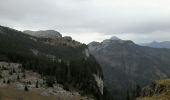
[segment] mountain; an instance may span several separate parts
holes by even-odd
[[[154,81],[149,85],[144,88],[143,89],[141,93],[141,97],[140,97],[136,100],[169,100],[170,96],[170,79],[166,79],[164,80],[158,80]]]
[[[46,37],[50,38],[61,37],[63,36],[58,32],[54,30],[44,30],[36,31],[26,30],[22,32],[24,32],[24,33],[34,36],[39,37],[43,37],[48,38]]]
[[[133,100],[133,98],[138,94],[135,94],[136,88],[141,87],[143,87],[150,83],[151,81],[159,79],[164,79],[170,77],[170,72],[169,74],[170,68],[170,61],[169,63],[170,55],[170,50],[168,49],[161,49],[148,47],[144,46],[140,46],[129,40],[114,39],[109,39],[105,40],[101,43],[97,42],[93,42],[89,44],[88,44],[91,54],[95,56],[96,60],[99,62],[102,67],[103,70],[106,87],[111,91],[113,96],[114,96],[115,100],[124,100],[128,99]]]
[[[154,42],[141,44],[139,45],[146,46],[156,48],[169,48],[170,50],[170,41],[166,41],[162,42],[152,41]]]
[[[62,36],[59,32],[52,30],[48,30],[34,31],[26,30],[28,31],[23,31],[24,33],[29,35],[34,36],[38,38],[37,40],[42,42],[46,44],[55,45],[64,45],[73,47],[77,47],[83,45],[79,42],[74,40],[69,36],[66,36],[62,37]]]
[[[78,91],[80,94],[92,96],[93,98],[98,100],[102,100],[106,94],[105,89],[103,82],[103,77],[102,70],[100,66],[92,55],[89,53],[87,45],[79,43],[79,42],[73,40],[68,37],[61,37],[61,35],[57,35],[57,39],[52,37],[48,35],[53,33],[53,31],[47,35],[50,37],[46,37],[46,35],[44,32],[35,37],[13,29],[6,27],[0,26],[0,61],[4,61],[9,62],[18,63],[22,64],[22,68],[25,70],[31,70],[38,73],[47,80],[44,81],[47,82],[48,86],[53,87],[53,84],[57,83],[63,85],[64,88],[71,91],[74,90]],[[54,34],[59,34],[55,32],[54,32]]]
[[[114,36],[109,39],[114,40],[122,40],[118,38],[119,37]]]

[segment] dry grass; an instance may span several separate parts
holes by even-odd
[[[163,80],[156,80],[155,83],[157,86],[161,86],[166,87],[166,90],[160,93],[161,94],[156,94],[151,97],[144,97],[137,99],[140,100],[170,100],[170,79],[167,79]]]
[[[170,100],[170,93],[166,93],[166,94],[155,95],[151,97],[148,97],[140,98],[137,100]]]
[[[23,90],[19,90],[11,87],[0,87],[0,100],[83,100],[83,98],[78,96],[76,97],[68,98],[70,97],[56,96],[53,95],[49,96],[43,96],[41,95],[41,91],[39,90],[33,91],[29,91],[27,92]]]
[[[0,88],[0,90],[1,100],[54,100],[57,98],[53,96],[43,96],[38,93],[39,92],[33,91],[29,91],[27,92],[23,90],[18,90],[13,88],[8,87],[4,87]]]
[[[157,83],[155,84],[166,86],[170,86],[170,79],[165,79],[167,80],[158,80],[154,81]]]

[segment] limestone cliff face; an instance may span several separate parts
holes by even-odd
[[[114,96],[116,100],[124,100],[126,95],[126,91],[123,91],[128,89],[133,90],[136,85],[140,85],[141,87],[145,86],[154,80],[168,78],[170,75],[169,71],[170,69],[170,63],[168,59],[170,59],[170,50],[168,49],[157,49],[148,47],[140,46],[137,45],[131,41],[126,40],[122,40],[113,38],[114,39],[107,39],[100,43],[98,42],[93,42],[88,45],[90,50],[91,54],[95,56],[95,57],[102,67],[104,75],[106,85],[110,91],[111,91]]]
[[[99,76],[94,74],[94,77],[96,81],[102,95],[103,95],[104,84],[103,79]]]

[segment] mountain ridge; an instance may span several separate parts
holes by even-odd
[[[69,46],[62,43],[55,42],[55,44],[50,44],[50,42],[46,43],[48,39],[36,37],[28,35],[16,30],[6,27],[0,26],[0,48],[1,46],[0,53],[0,61],[16,62],[19,63],[23,64],[23,68],[27,70],[32,70],[39,73],[43,76],[45,77],[49,77],[49,81],[51,85],[57,81],[58,83],[63,85],[65,88],[70,89],[73,87],[79,90],[80,94],[84,94],[91,95],[95,98],[99,100],[103,100],[104,99],[104,95],[106,95],[105,88],[105,87],[102,82],[103,80],[102,70],[101,70],[100,66],[96,61],[94,57],[88,53],[87,49],[87,45],[83,44],[81,44],[78,46]],[[73,41],[75,40],[70,40]]]
[[[148,84],[153,80],[160,79],[162,79],[170,77],[168,70],[170,70],[170,64],[168,59],[170,59],[170,49],[154,48],[144,46],[140,46],[129,40],[111,41],[113,40],[107,39],[100,43],[96,43],[94,42],[89,44],[89,49],[91,53],[95,57],[102,67],[107,88],[111,91],[114,96],[116,100],[125,100],[127,96],[127,91],[130,98],[130,99],[134,99],[133,94],[132,94],[136,87],[138,86],[142,87]]]
[[[59,37],[59,38],[63,36],[58,32],[54,30],[47,30],[33,31],[29,30],[25,30],[22,32],[33,36],[45,38],[55,38]]]
[[[140,44],[138,45],[145,46],[156,48],[166,48],[170,49],[170,41],[164,41],[160,42],[154,41],[150,43],[146,43]]]

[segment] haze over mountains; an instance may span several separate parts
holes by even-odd
[[[170,41],[166,41],[160,42],[154,41],[150,43],[146,43],[140,44],[139,45],[152,47],[155,48],[169,48],[170,50]]]

